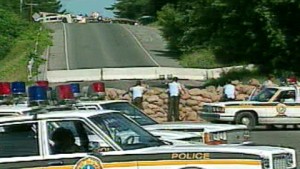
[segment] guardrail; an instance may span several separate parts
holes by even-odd
[[[230,70],[231,69],[238,69],[240,68],[253,69],[253,65],[245,66],[238,66],[228,67],[213,69],[206,69],[184,68],[180,68],[158,67],[149,67],[117,68],[111,68],[89,69],[65,70],[46,71],[47,80],[52,83],[59,82],[84,81],[112,80],[145,79],[165,79],[176,76],[180,79],[193,80],[204,80],[212,78],[218,78],[221,74]]]

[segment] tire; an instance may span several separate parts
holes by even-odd
[[[249,130],[250,130],[254,129],[257,123],[256,117],[253,113],[249,112],[243,112],[239,113],[236,117],[236,124],[242,124],[246,125]]]

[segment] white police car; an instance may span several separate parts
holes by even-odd
[[[60,168],[73,169],[93,168],[96,169],[162,169],[264,169],[287,169],[296,168],[296,163],[295,150],[277,147],[257,146],[201,146],[197,145],[181,146],[169,145],[155,137],[130,119],[119,112],[115,111],[79,111],[71,110],[32,115],[0,117],[0,168],[10,169],[13,168],[43,168],[56,169]]]
[[[195,122],[173,122],[159,123],[155,121],[145,114],[139,109],[127,101],[123,100],[109,100],[101,101],[79,101],[74,105],[77,109],[82,110],[105,110],[103,109],[117,110],[122,112],[131,118],[144,128],[149,131],[156,136],[158,136],[165,140],[171,141],[177,144],[184,144],[188,143],[197,144],[206,144],[210,145],[227,144],[244,144],[249,143],[250,133],[245,125],[214,124],[203,123]]]

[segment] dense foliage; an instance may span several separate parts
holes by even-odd
[[[113,6],[118,10],[121,17],[128,17],[134,19],[144,15],[148,15],[157,16],[164,36],[169,42],[171,48],[187,53],[198,51],[210,51],[218,61],[226,63],[253,63],[261,66],[262,70],[269,72],[280,70],[286,70],[300,72],[300,50],[300,26],[299,22],[300,16],[300,1],[290,0],[257,0],[253,1],[237,0],[175,0],[177,1],[165,0],[161,1],[157,0],[118,0],[118,3]],[[145,4],[144,8],[138,5],[138,10],[134,10],[141,1]],[[131,14],[127,14],[130,10]],[[127,4],[126,8],[124,4]]]
[[[60,2],[61,1],[55,0],[1,0],[0,3],[0,8],[14,13],[20,15],[20,16],[29,20],[31,20],[31,15],[36,12],[44,12],[57,13],[58,11],[63,12],[65,11],[60,11],[60,10],[62,6]]]
[[[60,1],[54,0],[22,0],[18,1],[14,0],[0,0],[0,31],[1,29],[0,38],[0,59],[3,59],[9,51],[13,44],[15,43],[15,39],[19,37],[23,33],[28,30],[31,23],[26,20],[31,20],[31,16],[33,13],[42,11],[45,12],[58,12],[61,7]]]
[[[41,60],[38,56],[42,54],[46,47],[51,44],[51,38],[48,31],[44,29],[40,23],[33,23],[31,15],[36,12],[53,12],[57,13],[61,7],[60,1],[54,0],[0,0],[0,64],[0,80],[27,80],[27,64],[30,58],[35,58],[35,63],[34,67],[36,68],[41,61]]]

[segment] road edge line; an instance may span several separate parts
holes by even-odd
[[[70,70],[69,63],[68,49],[67,44],[68,46],[67,39],[67,33],[65,23],[62,23],[63,25],[64,41],[65,47],[64,45],[65,52],[66,62],[67,70]]]
[[[133,33],[127,28],[123,25],[121,25],[123,28],[131,34],[137,43],[142,49],[151,60],[159,67],[162,67],[160,65],[151,55],[145,48]]]

